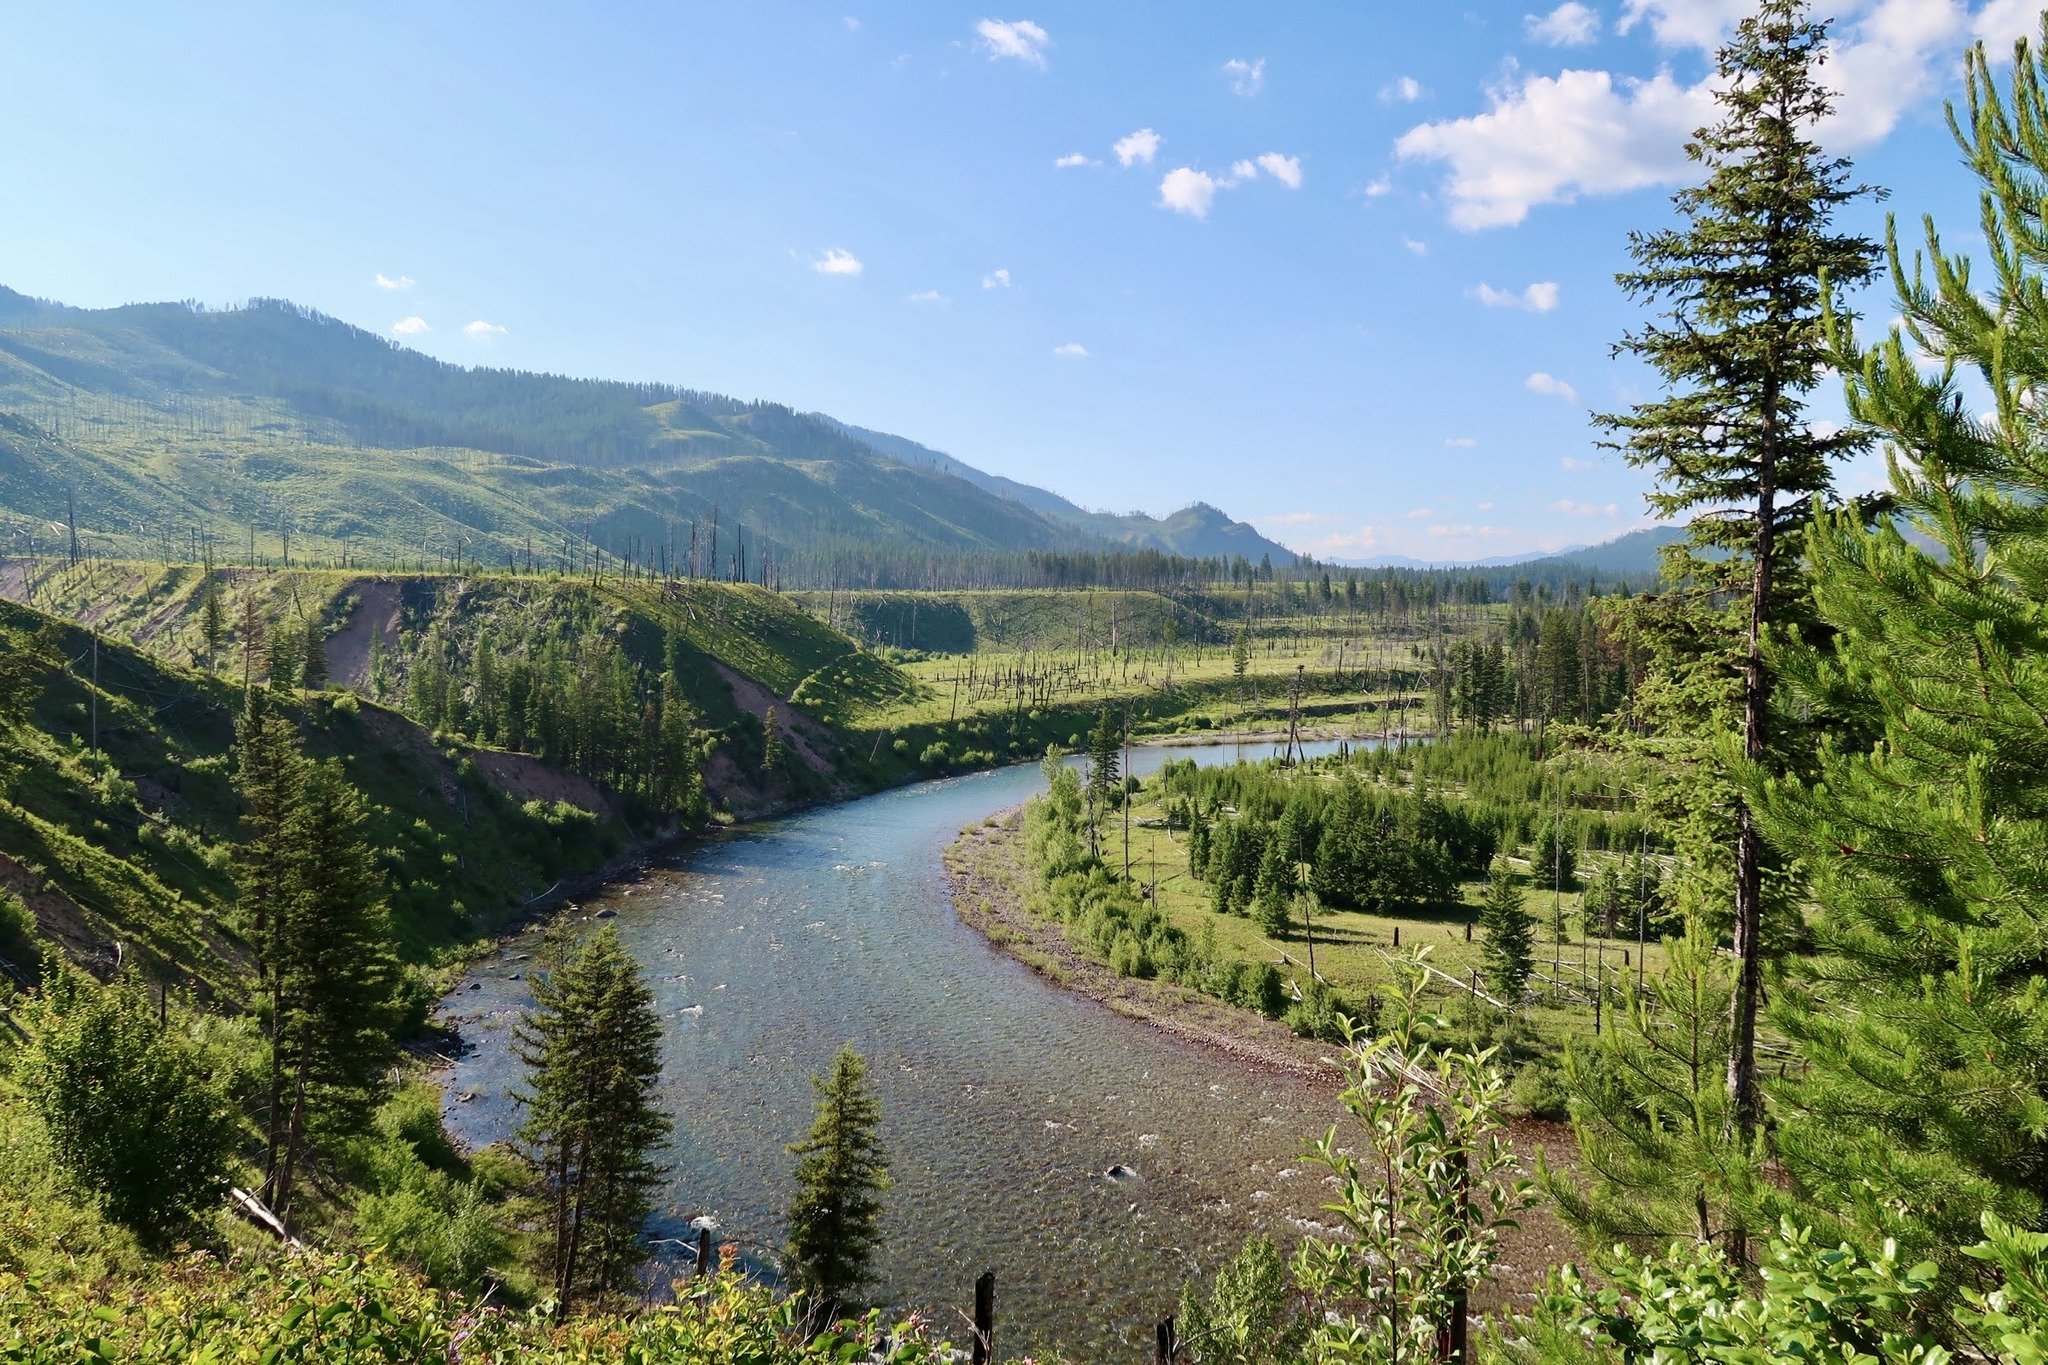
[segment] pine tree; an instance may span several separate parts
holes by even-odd
[[[1666,941],[1664,967],[1638,990],[1629,982],[1621,1009],[1610,1012],[1611,1025],[1597,1040],[1575,1040],[1567,1049],[1563,1078],[1580,1159],[1571,1169],[1539,1168],[1539,1178],[1566,1220],[1600,1247],[1625,1239],[1643,1250],[1659,1250],[1675,1239],[1734,1246],[1766,1197],[1758,1176],[1761,1136],[1739,1143],[1732,1138],[1731,1099],[1724,1083],[1734,970],[1717,955],[1711,940],[1696,926],[1684,938]]]
[[[824,1317],[836,1316],[866,1280],[880,1239],[881,1194],[889,1188],[889,1160],[879,1138],[880,1105],[868,1085],[863,1057],[849,1045],[838,1053],[829,1076],[812,1078],[819,1099],[814,1122],[806,1138],[788,1149],[799,1158],[796,1193],[791,1208],[787,1258],[795,1281],[812,1295]]]
[[[1866,1246],[1896,1236],[1912,1255],[1937,1254],[1955,1271],[1985,1209],[2036,1230],[2048,1223],[2048,745],[2048,450],[2037,400],[2048,384],[2048,293],[2044,294],[2040,183],[2048,168],[2048,67],[2042,48],[2020,48],[2006,95],[1981,47],[1968,58],[1968,114],[1950,122],[1984,189],[1983,228],[1994,268],[1987,280],[1945,250],[1930,221],[1927,248],[1907,271],[1893,236],[1892,261],[1903,325],[1871,352],[1859,349],[1846,323],[1834,331],[1852,418],[1886,442],[1895,515],[1868,527],[1843,514],[1826,519],[1813,541],[1815,604],[1833,639],[1781,650],[1773,659],[1802,698],[1840,722],[1810,781],[1758,786],[1770,836],[1802,860],[1812,879],[1814,953],[1774,1003],[1775,1022],[1797,1043],[1805,1068],[1776,1086],[1781,1161],[1811,1208],[1839,1217]],[[1996,408],[1982,417],[1976,389],[1987,384]],[[1942,362],[1923,371],[1922,349]]]
[[[774,772],[780,768],[783,755],[783,740],[779,726],[776,708],[770,705],[765,712],[762,723],[764,741],[762,765],[763,772]]]
[[[224,615],[218,586],[209,573],[202,594],[200,627],[205,653],[206,668],[211,672],[216,668],[224,630]]]
[[[1099,857],[1099,824],[1101,815],[1108,809],[1113,795],[1121,796],[1121,736],[1109,708],[1099,709],[1096,726],[1089,732],[1087,749],[1088,767],[1087,787],[1091,852]]]
[[[1509,1007],[1519,1006],[1534,966],[1534,920],[1524,909],[1524,893],[1520,882],[1504,858],[1496,858],[1491,868],[1478,920],[1483,937],[1482,950],[1483,973],[1490,988]]]
[[[1833,96],[1820,82],[1826,27],[1811,20],[1805,0],[1763,0],[1717,55],[1719,122],[1698,132],[1687,153],[1707,172],[1703,182],[1674,196],[1682,225],[1631,237],[1636,269],[1619,277],[1627,293],[1665,308],[1663,319],[1627,336],[1619,349],[1650,362],[1674,391],[1631,412],[1599,418],[1632,465],[1654,469],[1660,483],[1651,503],[1663,514],[1693,513],[1689,552],[1680,555],[1686,589],[1731,603],[1711,625],[1722,644],[1709,650],[1731,685],[1746,763],[1772,763],[1771,676],[1763,654],[1769,631],[1797,614],[1796,571],[1805,527],[1832,489],[1832,465],[1863,445],[1860,431],[1816,432],[1805,419],[1805,398],[1831,361],[1822,319],[1833,298],[1869,277],[1877,261],[1874,243],[1832,230],[1835,214],[1867,191],[1850,182],[1848,162],[1828,156],[1814,140],[1814,126],[1832,110]],[[1735,813],[1733,937],[1739,969],[1733,993],[1726,1073],[1737,1145],[1746,1147],[1761,1118],[1754,1047],[1763,955],[1766,847],[1748,804],[1737,799]]]
[[[277,987],[276,1051],[289,1078],[290,1095],[269,1184],[273,1208],[288,1209],[302,1158],[316,1135],[331,1138],[363,1131],[382,1091],[394,1050],[392,1035],[398,972],[390,937],[383,878],[363,831],[367,812],[336,761],[309,765],[284,829],[291,856],[291,886],[277,920],[277,956],[271,968]]]
[[[515,1028],[515,1053],[528,1071],[526,1089],[517,1096],[526,1112],[518,1133],[547,1190],[549,1234],[541,1257],[555,1298],[563,1306],[632,1286],[634,1271],[647,1255],[642,1232],[665,1172],[657,1156],[673,1126],[658,1104],[662,1030],[652,995],[609,925],[577,949],[557,939],[542,955],[550,969],[535,978],[532,1006]]]

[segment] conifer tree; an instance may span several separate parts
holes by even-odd
[[[542,955],[550,969],[534,979],[533,1006],[515,1028],[515,1053],[527,1070],[526,1089],[517,1096],[526,1112],[518,1133],[547,1190],[548,1233],[541,1259],[555,1298],[563,1306],[629,1287],[647,1251],[641,1234],[665,1172],[658,1156],[673,1126],[658,1104],[662,1030],[650,990],[609,925],[578,949],[554,941]]]
[[[774,772],[781,766],[783,751],[783,740],[778,723],[777,710],[773,705],[766,709],[762,723],[764,742],[762,768],[763,772]]]
[[[1682,582],[1713,641],[1704,684],[1731,698],[1746,764],[1773,762],[1772,676],[1763,654],[1770,632],[1798,614],[1797,566],[1806,524],[1832,491],[1832,465],[1863,445],[1859,431],[1816,431],[1806,420],[1805,400],[1830,361],[1822,316],[1832,300],[1869,277],[1877,261],[1874,243],[1834,230],[1835,214],[1866,191],[1851,182],[1849,164],[1822,151],[1813,129],[1832,109],[1833,97],[1822,83],[1826,26],[1811,20],[1805,0],[1763,0],[1718,53],[1715,96],[1721,119],[1697,133],[1687,152],[1705,171],[1704,181],[1675,195],[1680,225],[1631,237],[1635,269],[1618,277],[1628,294],[1663,308],[1661,319],[1626,337],[1618,350],[1647,360],[1672,391],[1627,413],[1598,418],[1631,464],[1655,471],[1660,485],[1650,501],[1662,514],[1692,514],[1689,547],[1678,556]],[[1737,799],[1734,812],[1733,939],[1739,969],[1732,994],[1726,1074],[1736,1146],[1746,1148],[1761,1119],[1754,1046],[1763,956],[1766,849],[1749,805]]]
[[[224,615],[218,586],[209,573],[202,591],[200,627],[205,653],[206,668],[210,672],[216,668],[224,629]]]
[[[1088,771],[1087,784],[1091,852],[1099,857],[1099,824],[1101,815],[1107,810],[1113,793],[1121,795],[1121,737],[1109,707],[1099,709],[1096,726],[1089,733],[1087,747]]]
[[[276,1055],[289,1079],[290,1096],[271,1147],[277,1154],[269,1183],[272,1207],[282,1211],[289,1207],[299,1166],[315,1137],[337,1137],[362,1131],[382,1091],[394,1048],[391,1041],[398,970],[391,942],[383,878],[363,831],[367,812],[335,761],[305,766],[303,784],[286,822],[285,834],[292,862],[289,891],[276,918]]]
[[[1580,1158],[1571,1170],[1539,1169],[1539,1177],[1565,1220],[1602,1247],[1624,1239],[1644,1250],[1659,1250],[1677,1238],[1729,1248],[1739,1244],[1764,1195],[1758,1177],[1760,1135],[1739,1146],[1733,1139],[1725,1072],[1734,970],[1716,954],[1711,938],[1695,925],[1683,938],[1666,941],[1664,967],[1639,989],[1627,984],[1622,1008],[1610,1012],[1611,1026],[1596,1040],[1575,1040],[1567,1050],[1563,1081]]]
[[[1519,880],[1504,857],[1496,859],[1491,867],[1478,921],[1483,938],[1482,949],[1483,972],[1490,989],[1511,1008],[1519,1005],[1534,967],[1534,920],[1524,909],[1524,893]]]
[[[1773,659],[1801,696],[1841,722],[1811,781],[1759,785],[1767,830],[1810,871],[1815,952],[1773,1004],[1776,1023],[1797,1043],[1805,1068],[1776,1085],[1780,1159],[1811,1209],[1839,1217],[1866,1246],[1896,1236],[1912,1255],[1937,1254],[1955,1271],[1983,1210],[2036,1230],[2048,1224],[2048,773],[2048,436],[2039,399],[2048,389],[2048,235],[2043,235],[2041,186],[2048,169],[2048,34],[2041,46],[2021,45],[2004,94],[1981,46],[1967,58],[1968,106],[1950,125],[1984,188],[1982,220],[1992,271],[1978,275],[1966,257],[1947,254],[1930,219],[1926,251],[1906,266],[1893,233],[1891,259],[1903,324],[1871,351],[1860,350],[1847,323],[1833,329],[1853,419],[1885,442],[1895,516],[1866,526],[1843,514],[1824,519],[1813,539],[1815,606],[1836,634],[1822,645],[1787,645]],[[1990,389],[1993,411],[1964,387],[1966,375]]]
[[[806,1138],[788,1149],[798,1157],[797,1190],[791,1206],[787,1259],[796,1282],[811,1294],[826,1319],[840,1312],[868,1277],[875,1250],[880,1242],[881,1195],[889,1188],[889,1161],[878,1134],[881,1107],[867,1082],[864,1058],[849,1045],[838,1053],[829,1076],[812,1078],[819,1099],[815,1119]]]

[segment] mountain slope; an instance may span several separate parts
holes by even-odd
[[[690,566],[700,577],[760,577],[766,571],[829,579],[834,557],[888,551],[962,556],[1129,545],[1187,554],[1292,555],[1211,509],[1191,507],[1164,520],[1089,513],[1050,493],[983,473],[915,443],[781,407],[678,388],[449,365],[318,313],[274,300],[221,311],[168,303],[79,310],[0,289],[0,534],[16,552],[69,541],[74,518],[90,550],[131,554],[183,552],[204,541],[283,561],[289,538],[302,552],[451,563],[582,557],[587,549]]]

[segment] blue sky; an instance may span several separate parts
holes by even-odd
[[[287,296],[450,360],[681,384],[781,402],[896,432],[1101,508],[1163,512],[1200,498],[1322,556],[1473,557],[1600,540],[1641,523],[1644,478],[1596,447],[1585,414],[1645,396],[1651,379],[1608,351],[1636,315],[1613,284],[1629,229],[1661,223],[1669,190],[1687,176],[1682,140],[1708,113],[1707,51],[1744,5],[1735,0],[1471,3],[842,4],[134,6],[94,17],[77,5],[15,3],[0,12],[0,284],[78,304]],[[1971,243],[1976,197],[1940,117],[1966,43],[1983,36],[1999,51],[2034,24],[2039,0],[1840,0],[1832,76],[1843,105],[1825,137],[1893,196],[1855,219],[1936,212],[1957,247]]]

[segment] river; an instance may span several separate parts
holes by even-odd
[[[806,1131],[814,1106],[809,1080],[848,1041],[867,1056],[894,1165],[877,1293],[888,1304],[931,1314],[957,1340],[976,1274],[996,1270],[998,1337],[1007,1358],[1034,1345],[1056,1345],[1081,1358],[1135,1358],[1191,1273],[1209,1273],[1252,1231],[1289,1232],[1288,1219],[1312,1218],[1325,1192],[1320,1173],[1299,1160],[1304,1143],[1339,1116],[1333,1098],[1298,1081],[1259,1074],[1047,984],[957,920],[940,857],[961,829],[1040,791],[1043,776],[1031,765],[924,783],[800,814],[706,843],[580,906],[586,915],[607,908],[624,944],[644,966],[669,1031],[662,1089],[675,1120],[670,1188],[655,1236],[688,1239],[690,1219],[708,1217],[762,1267],[781,1239],[794,1162],[783,1149]],[[446,1086],[448,1127],[475,1146],[506,1138],[518,1121],[509,1028],[529,999],[524,979],[531,939],[520,938],[481,962],[442,1008],[467,1045]],[[1145,775],[1170,757],[1217,763],[1272,752],[1254,745],[1133,748],[1131,769]]]

